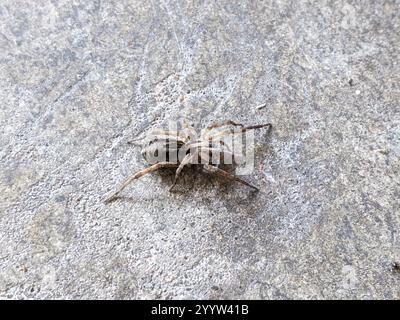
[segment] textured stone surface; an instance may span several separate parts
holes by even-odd
[[[400,274],[390,270],[391,263],[400,260],[399,232],[400,224],[400,103],[399,72],[400,14],[399,1],[95,1],[23,1],[1,0],[0,5],[0,213],[0,298],[258,298],[399,298]],[[173,194],[168,193],[171,175],[150,175],[125,191],[126,198],[106,206],[102,201],[124,177],[146,166],[136,149],[125,143],[144,130],[181,117],[190,118],[199,128],[217,120],[232,119],[248,124],[270,122],[275,126],[270,135],[258,134],[256,171],[247,180],[259,186],[262,192],[253,196],[246,188],[200,177],[193,180],[189,170]],[[263,103],[268,104],[262,110],[254,107]]]

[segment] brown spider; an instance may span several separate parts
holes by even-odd
[[[148,162],[153,165],[142,170],[127,178],[110,197],[105,200],[106,203],[112,202],[119,197],[120,192],[132,182],[137,179],[149,173],[168,168],[177,168],[175,174],[175,178],[170,190],[174,187],[183,168],[187,165],[200,165],[204,171],[221,177],[231,181],[236,181],[252,188],[258,191],[258,188],[239,178],[231,173],[219,168],[217,164],[224,163],[225,158],[232,158],[232,166],[236,165],[238,159],[242,156],[231,152],[230,147],[224,142],[225,138],[234,136],[250,130],[266,127],[271,128],[271,123],[251,126],[247,127],[241,124],[229,120],[225,122],[212,125],[203,130],[199,137],[193,126],[183,122],[182,129],[173,131],[157,129],[152,131],[145,137],[133,141],[144,140],[140,145],[143,147],[142,154]]]

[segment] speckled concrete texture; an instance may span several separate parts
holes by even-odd
[[[264,299],[400,299],[400,274],[391,268],[392,263],[400,260],[400,67],[400,1],[235,1],[229,0],[167,1],[0,0],[0,297],[8,299],[54,298],[75,299],[223,298]],[[253,174],[243,177],[261,189],[256,195],[240,185],[233,185],[186,170],[174,193],[167,191],[173,179],[169,173],[148,175],[124,191],[124,198],[105,206],[103,200],[126,176],[146,166],[138,149],[126,143],[146,130],[185,117],[200,128],[213,122],[230,119],[247,124],[271,122],[275,128],[269,133],[257,132],[256,165]]]

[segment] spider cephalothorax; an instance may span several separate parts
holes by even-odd
[[[231,144],[226,143],[227,138],[231,138],[247,131],[265,127],[271,128],[271,124],[264,124],[251,126],[247,126],[231,121],[227,121],[222,123],[212,125],[206,128],[198,135],[195,129],[185,122],[180,130],[164,130],[158,129],[150,131],[145,137],[141,138],[142,154],[151,166],[148,167],[136,173],[124,181],[121,185],[111,196],[106,199],[106,202],[110,202],[116,199],[121,191],[133,181],[141,177],[146,174],[167,168],[176,168],[175,179],[170,189],[174,187],[183,168],[187,165],[200,165],[205,172],[211,173],[232,181],[236,181],[257,190],[259,189],[229,172],[220,168],[220,164],[226,164],[235,165],[242,155],[232,151]]]

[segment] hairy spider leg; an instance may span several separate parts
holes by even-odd
[[[176,130],[168,130],[158,129],[154,129],[148,134],[151,136],[155,136],[159,135],[162,136],[175,137],[182,140],[186,141],[187,140],[184,133],[182,131]]]
[[[249,130],[259,129],[260,128],[267,127],[271,128],[272,126],[269,122],[268,124],[264,124],[251,126],[245,127],[242,128],[237,131],[235,131],[231,129],[228,130],[224,130],[213,135],[211,135],[210,134],[209,139],[213,140],[217,138],[219,139],[220,138],[231,135],[233,136],[234,135],[240,134]]]
[[[164,162],[160,162],[142,170],[127,178],[112,195],[105,200],[106,203],[110,203],[118,198],[118,194],[131,183],[135,180],[149,173],[150,173],[166,168],[174,168],[178,167],[178,164],[174,163]]]
[[[203,167],[206,172],[211,173],[231,181],[236,181],[238,182],[254,189],[257,191],[259,191],[260,190],[256,187],[243,180],[232,174],[217,167],[211,165],[205,164],[204,167]]]
[[[231,120],[227,120],[227,121],[220,123],[215,123],[207,127],[202,133],[202,138],[206,138],[208,137],[210,132],[214,130],[212,129],[222,128],[228,126],[237,126],[244,127],[244,125],[239,123],[237,123]]]
[[[197,156],[197,153],[192,154],[190,153],[184,157],[179,165],[178,169],[176,170],[175,177],[173,183],[170,188],[170,191],[173,191],[172,190],[176,184],[180,174],[183,169],[187,164],[191,163],[195,156]]]

